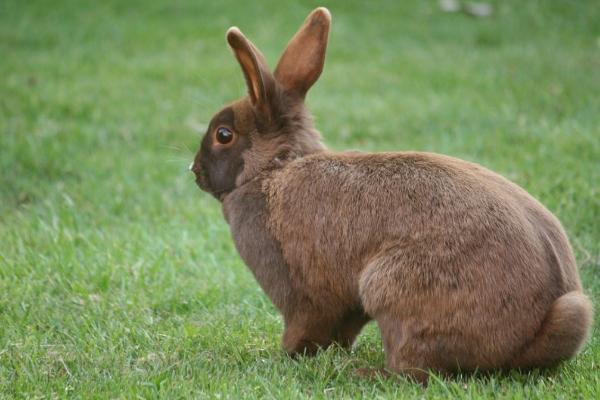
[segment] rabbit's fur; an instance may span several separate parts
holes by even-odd
[[[285,324],[283,347],[291,354],[311,354],[334,343],[349,347],[366,322],[374,318],[381,330],[388,369],[409,374],[419,380],[426,380],[428,368],[442,373],[463,370],[550,366],[574,356],[584,343],[591,328],[592,306],[582,289],[573,253],[561,224],[546,208],[515,184],[478,165],[442,155],[418,152],[372,153],[326,151],[304,104],[305,94],[322,72],[331,17],[324,7],[313,11],[285,50],[274,73],[270,72],[260,51],[234,27],[226,35],[247,81],[248,96],[225,107],[213,118],[192,167],[200,187],[220,199],[238,251],[276,307],[282,312]],[[232,142],[220,144],[216,131],[224,126],[234,134]]]

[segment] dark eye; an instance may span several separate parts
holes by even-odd
[[[228,129],[224,127],[221,127],[217,129],[216,136],[216,140],[221,144],[227,144],[231,142],[233,138],[234,134]]]

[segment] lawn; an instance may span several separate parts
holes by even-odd
[[[187,169],[211,114],[246,91],[243,78],[223,36],[230,25],[238,25],[264,52],[271,65],[308,12],[317,5],[327,5],[334,16],[326,71],[307,99],[327,145],[334,149],[435,151],[478,162],[505,175],[532,193],[560,218],[571,238],[586,289],[600,309],[600,9],[596,1],[497,1],[494,16],[482,19],[440,12],[437,1],[339,1],[283,3],[279,1],[33,1],[3,0],[0,4],[0,398],[72,397],[89,398],[291,397],[372,398],[498,397],[503,398],[598,398],[600,394],[600,317],[588,346],[579,357],[554,370],[433,379],[426,388],[401,378],[363,380],[353,372],[357,368],[384,364],[379,334],[373,323],[367,327],[350,353],[331,348],[312,359],[289,360],[280,349],[281,319],[235,251],[218,203],[196,187]]]

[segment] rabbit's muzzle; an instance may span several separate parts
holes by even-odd
[[[203,190],[204,191],[209,191],[209,189],[207,183],[207,179],[197,159],[190,164],[189,169],[190,171],[194,173],[195,177],[195,181],[199,188]]]

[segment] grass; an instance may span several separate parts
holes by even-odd
[[[222,104],[244,93],[243,78],[224,41],[224,31],[236,24],[261,47],[273,66],[283,46],[316,3],[167,1],[61,1],[57,2],[2,0],[0,12],[0,398],[72,397],[89,398],[217,397],[418,398],[454,397],[547,398],[597,398],[600,394],[600,341],[597,324],[589,345],[578,358],[552,371],[466,376],[451,380],[433,379],[427,389],[399,377],[388,380],[363,380],[351,372],[358,367],[382,366],[383,355],[377,328],[369,325],[350,354],[333,348],[313,359],[289,360],[280,349],[281,319],[235,251],[217,202],[197,189],[187,169],[207,120]],[[586,290],[600,305],[600,24],[600,9],[594,1],[497,1],[495,16],[486,20],[440,12],[435,1],[340,2],[326,2],[335,19],[325,73],[308,98],[327,145],[335,149],[389,150],[414,149],[439,152],[475,161],[510,177],[542,201],[562,220],[575,248]]]

